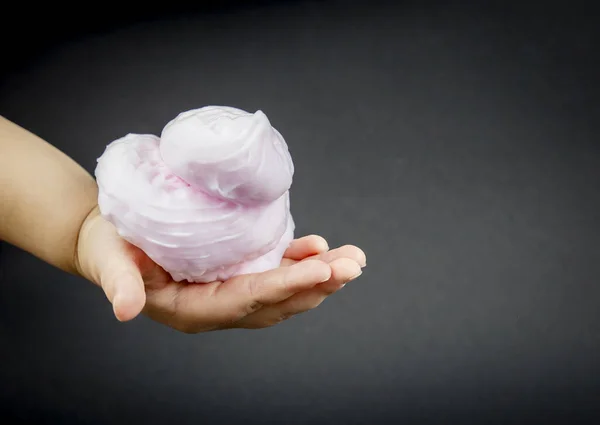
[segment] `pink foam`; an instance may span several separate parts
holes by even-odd
[[[236,108],[209,106],[180,114],[165,126],[160,137],[152,135],[129,134],[109,144],[100,158],[95,172],[99,188],[99,205],[102,215],[114,224],[122,237],[140,248],[177,281],[204,282],[227,279],[238,274],[259,272],[278,267],[285,250],[293,238],[294,224],[290,211],[289,194],[294,168],[286,142],[261,111],[251,114]]]

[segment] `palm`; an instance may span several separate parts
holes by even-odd
[[[79,251],[79,264],[83,275],[102,286],[108,297],[113,303],[115,313],[120,320],[129,320],[137,315],[142,306],[145,314],[155,320],[182,331],[190,333],[229,328],[260,328],[276,324],[296,314],[315,308],[328,296],[340,289],[346,282],[360,273],[361,267],[365,265],[365,255],[359,248],[349,245],[329,251],[325,240],[318,236],[309,236],[294,240],[286,252],[278,269],[256,274],[238,276],[223,282],[218,281],[204,284],[192,284],[173,281],[168,273],[156,264],[140,250],[120,238],[112,225],[97,215],[90,218],[82,228]]]

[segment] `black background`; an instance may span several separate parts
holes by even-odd
[[[315,310],[267,330],[184,335],[143,318],[120,325],[100,290],[80,279],[67,275],[6,244],[0,258],[0,412],[8,423],[153,424],[255,424],[501,423],[596,422],[600,421],[600,232],[599,59],[597,21],[593,12],[573,2],[560,4],[411,2],[317,1],[196,3],[193,9],[177,3],[131,9],[92,3],[74,9],[55,5],[16,4],[3,15],[0,90],[0,113],[55,144],[92,172],[105,144],[129,132],[157,132],[180,111],[215,103],[265,112],[288,141],[297,169],[291,199],[299,234],[320,233],[334,245],[353,243],[365,249],[369,264],[363,276]]]

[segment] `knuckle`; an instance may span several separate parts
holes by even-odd
[[[167,305],[168,306],[165,312],[169,319],[173,321],[178,321],[180,313],[182,306],[182,298],[180,290],[176,290],[172,293],[170,301]]]
[[[285,312],[287,313],[281,313],[278,318],[276,323],[280,323],[292,318],[293,317],[295,316],[295,313],[289,312]]]
[[[245,303],[243,311],[241,313],[242,317],[253,313],[263,307],[263,303],[259,301],[260,297],[261,289],[260,290],[261,282],[259,278],[253,277],[249,282],[247,286],[248,290],[248,296],[249,302]]]
[[[218,322],[220,326],[232,326],[237,322],[241,320],[248,315],[247,311],[248,307],[245,307],[240,309],[230,309],[226,311],[212,317],[214,321]]]
[[[262,327],[265,328],[272,327],[282,323],[282,320],[278,318],[273,318],[269,319],[264,322],[263,321]]]
[[[291,276],[293,272],[293,269],[289,268],[285,268],[287,269],[282,269],[282,273],[280,278],[278,282],[277,283],[281,288],[284,292],[289,293],[291,292],[290,288],[291,282],[292,284]]]
[[[246,305],[246,309],[245,313],[246,315],[251,314],[259,310],[263,307],[263,304],[258,301],[254,300],[253,301]]]
[[[260,293],[260,281],[257,277],[257,275],[253,275],[249,280],[248,284],[247,285],[248,290],[248,294],[251,299],[255,299]]]
[[[295,316],[295,313],[288,312],[284,312],[277,315],[275,315],[266,320],[265,323],[268,327],[277,325],[282,323],[283,322],[288,320],[294,316]]]

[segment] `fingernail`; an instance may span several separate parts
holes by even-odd
[[[113,299],[112,305],[114,314],[116,319],[120,321],[122,321],[121,320],[118,314],[118,309],[120,306],[120,299],[119,294],[116,294]]]
[[[349,279],[346,281],[349,282],[356,279],[357,278],[362,274],[362,269],[360,272]]]

